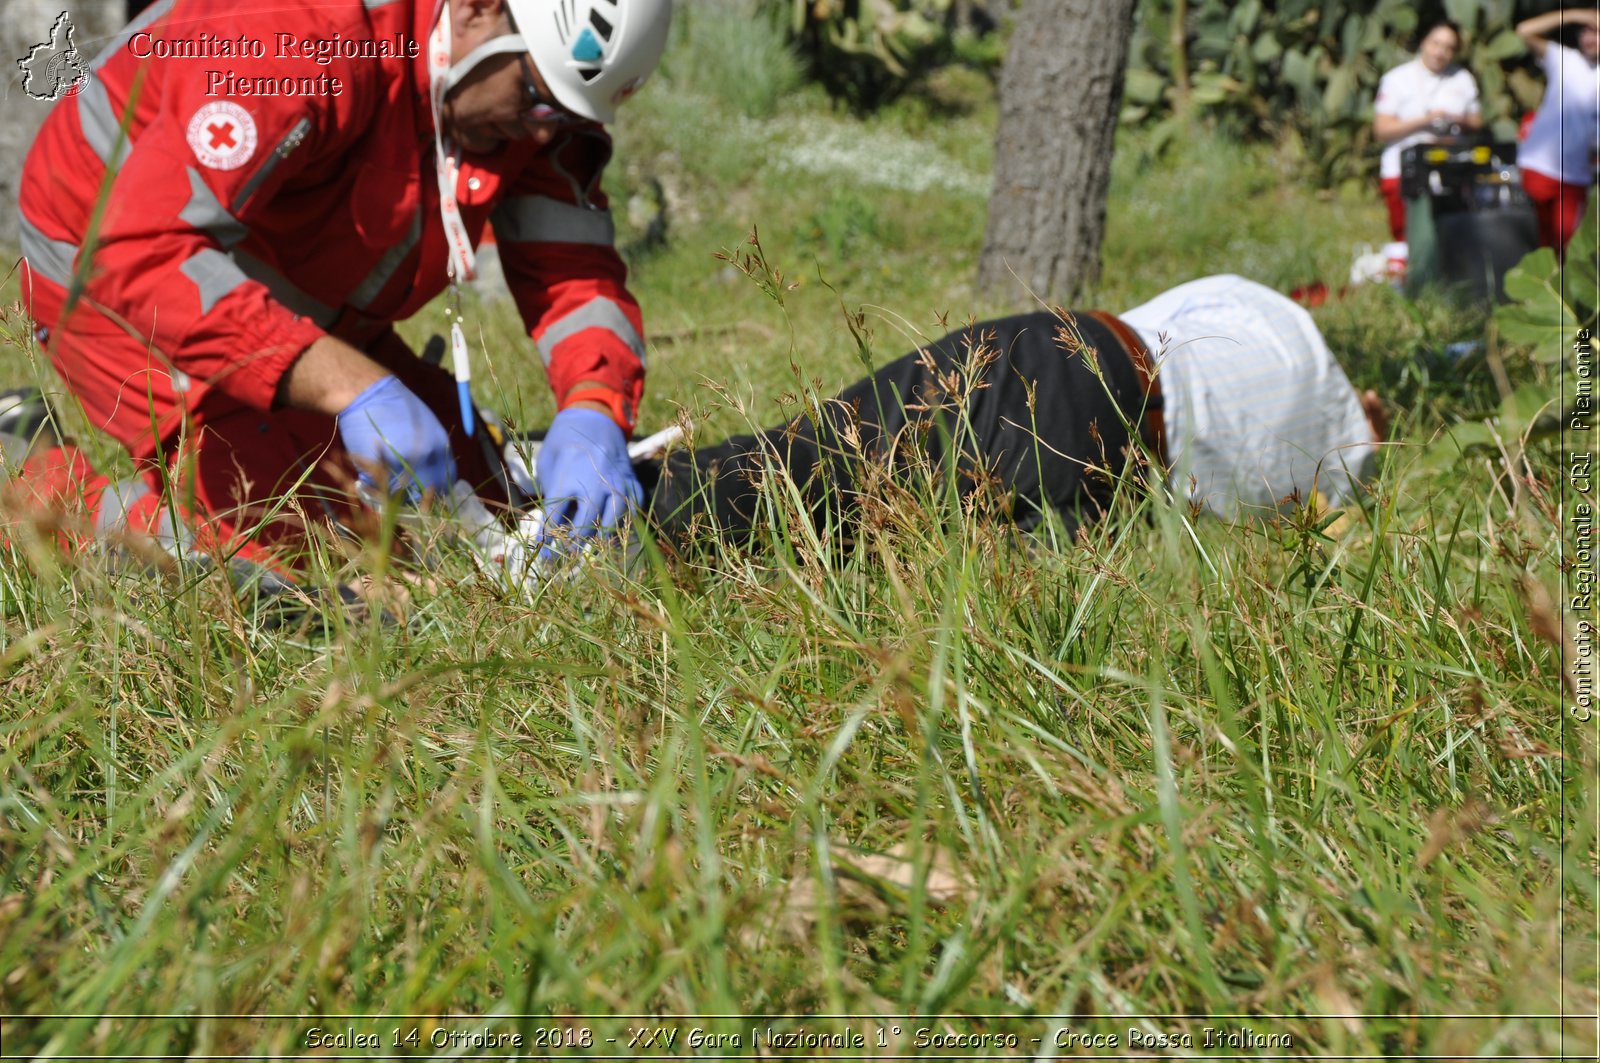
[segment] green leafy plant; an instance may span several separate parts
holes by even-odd
[[[1488,417],[1467,420],[1451,427],[1431,450],[1430,461],[1435,465],[1496,451],[1514,452],[1532,442],[1558,434],[1575,400],[1576,374],[1564,370],[1573,353],[1573,344],[1582,329],[1594,330],[1600,305],[1600,222],[1596,197],[1592,194],[1583,222],[1571,242],[1564,262],[1559,262],[1551,248],[1538,248],[1506,273],[1505,286],[1509,302],[1495,310],[1494,321],[1499,337],[1514,348],[1526,350],[1538,374],[1503,397],[1499,407]]]
[[[1495,318],[1504,339],[1533,349],[1535,358],[1546,363],[1559,363],[1565,356],[1564,345],[1570,343],[1573,333],[1580,328],[1594,328],[1600,302],[1600,221],[1596,216],[1600,205],[1592,193],[1582,222],[1570,243],[1565,262],[1558,262],[1551,248],[1541,248],[1524,257],[1505,277],[1506,292],[1512,302],[1498,309]]]
[[[1579,326],[1578,313],[1569,301],[1561,267],[1551,249],[1539,248],[1528,255],[1507,273],[1505,284],[1510,303],[1497,309],[1495,317],[1502,336],[1508,341],[1531,348],[1537,357],[1545,361],[1559,361],[1562,343],[1570,338]],[[1587,264],[1573,263],[1574,269]]]

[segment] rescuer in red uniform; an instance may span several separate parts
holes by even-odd
[[[391,327],[473,273],[473,249],[486,226],[493,226],[511,293],[547,369],[558,407],[536,470],[551,523],[582,537],[608,529],[641,495],[625,451],[644,381],[641,311],[627,289],[600,180],[612,147],[602,126],[659,62],[670,18],[671,0],[160,0],[92,62],[92,76],[51,112],[25,162],[20,194],[24,297],[52,363],[94,424],[125,445],[141,472],[137,480],[108,484],[72,446],[54,449],[25,470],[24,483],[40,498],[80,492],[97,527],[159,533],[173,547],[251,556],[304,535],[297,508],[341,519],[354,470],[376,485],[447,494],[459,477],[492,498],[494,476],[451,375],[414,357]],[[169,472],[182,489],[162,495]]]

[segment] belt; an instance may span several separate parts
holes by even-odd
[[[1164,468],[1168,466],[1163,408],[1164,404],[1157,372],[1147,348],[1134,330],[1119,318],[1103,311],[1093,310],[1085,314],[1106,327],[1120,342],[1139,379],[1144,399],[1144,428],[1145,440],[1159,464]]]

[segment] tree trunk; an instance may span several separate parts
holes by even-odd
[[[991,289],[1012,283],[1012,275],[1038,297],[1069,299],[1097,281],[1114,135],[1121,99],[1135,0],[1025,0],[1001,73],[993,189],[984,244],[979,263],[979,285]]]

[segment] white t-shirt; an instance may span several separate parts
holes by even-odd
[[[1375,113],[1406,120],[1420,118],[1436,108],[1452,114],[1475,115],[1479,113],[1478,88],[1470,72],[1454,63],[1439,74],[1433,74],[1418,57],[1391,70],[1382,77],[1374,104]],[[1388,144],[1383,149],[1380,162],[1380,178],[1399,177],[1401,170],[1401,152],[1413,144],[1434,142],[1436,138],[1430,133],[1421,131]]]
[[[1170,484],[1174,492],[1228,519],[1244,514],[1270,515],[1291,499],[1304,503],[1318,490],[1334,505],[1352,496],[1376,449],[1372,431],[1355,392],[1306,311],[1282,295],[1233,274],[1191,281],[1119,316],[1140,335],[1156,359],[1163,402]]]
[[[1565,183],[1587,186],[1593,181],[1592,155],[1600,138],[1600,67],[1591,64],[1579,51],[1552,42],[1547,45],[1542,64],[1547,76],[1546,94],[1518,151],[1518,166]]]

